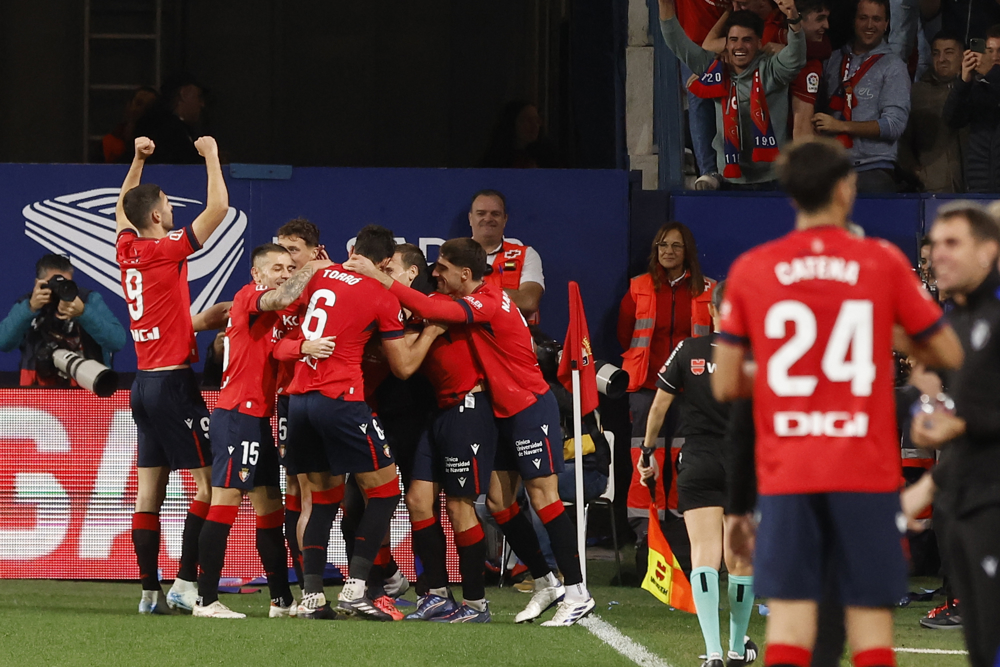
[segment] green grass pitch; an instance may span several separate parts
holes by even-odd
[[[514,625],[514,616],[527,603],[528,595],[509,588],[487,590],[494,622],[488,625],[461,626],[408,622],[384,623],[356,620],[330,622],[267,618],[267,593],[222,596],[223,603],[250,616],[245,620],[196,619],[188,616],[154,617],[137,615],[138,584],[13,580],[0,582],[0,665],[24,667],[38,665],[198,665],[375,665],[379,667],[437,665],[497,667],[535,665],[554,667],[565,665],[635,665],[582,627],[545,629],[536,624]],[[605,585],[613,577],[613,563],[591,561],[589,574],[598,616],[673,667],[698,667],[704,649],[696,616],[668,609],[643,590]],[[920,603],[897,611],[896,647],[963,649],[961,631],[929,631],[918,628],[917,621],[933,603]],[[968,663],[965,655],[898,654],[899,667],[959,667]],[[762,644],[764,618],[754,613],[749,634]],[[912,585],[932,586],[931,580],[917,580]],[[722,615],[724,642],[728,627],[727,617]],[[623,567],[633,561],[628,549]]]

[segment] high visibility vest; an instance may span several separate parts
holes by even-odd
[[[633,334],[629,348],[623,355],[623,368],[629,375],[629,393],[638,390],[645,383],[649,365],[649,353],[656,320],[656,294],[651,274],[646,273],[630,280],[630,293],[636,305],[636,317]],[[694,337],[709,335],[712,330],[712,320],[708,309],[716,281],[705,277],[705,288],[701,295],[692,298],[692,333]]]
[[[506,289],[519,289],[528,246],[512,243],[504,240],[492,263],[493,272],[484,277],[484,282]],[[527,318],[528,324],[538,324],[540,315],[536,312]]]

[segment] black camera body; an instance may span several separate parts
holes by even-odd
[[[53,275],[48,282],[41,285],[42,288],[49,289],[52,294],[50,304],[58,301],[73,302],[79,295],[79,289],[76,283],[72,280],[68,279],[61,275]]]

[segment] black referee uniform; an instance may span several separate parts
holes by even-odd
[[[686,339],[678,345],[657,377],[656,387],[672,395],[682,395],[680,426],[676,435],[685,439],[677,465],[678,509],[683,512],[704,507],[725,507],[727,503],[725,438],[729,417],[729,406],[715,400],[711,387],[711,376],[716,368],[712,362],[716,333],[706,336]]]
[[[959,338],[965,355],[962,367],[948,375],[946,383],[955,402],[957,415],[966,421],[966,434],[947,445],[941,461],[932,471],[935,483],[947,498],[952,518],[945,547],[955,593],[958,598],[970,661],[974,667],[993,667],[1000,651],[1000,274],[994,269],[978,288],[966,295],[966,303],[951,310],[946,316]]]

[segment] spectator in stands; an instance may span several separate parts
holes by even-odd
[[[851,151],[851,158],[858,176],[857,184],[858,192],[865,193],[894,192],[898,189],[895,175],[898,141],[906,128],[910,107],[910,80],[905,63],[893,54],[884,37],[888,23],[888,0],[861,0],[857,6],[854,23],[855,33],[853,41],[834,53],[826,64],[824,74],[825,89],[831,94],[817,106],[826,112],[814,115],[813,123],[817,133],[832,135]]]
[[[131,150],[126,156],[126,148],[131,149],[136,136],[135,129],[137,122],[159,101],[159,93],[154,88],[143,86],[136,90],[125,107],[124,118],[118,125],[102,138],[102,149],[104,161],[108,163],[119,162],[124,158],[130,161],[132,157]]]
[[[1000,5],[994,0],[920,0],[920,10],[923,21],[927,23],[940,15],[941,21],[941,29],[958,36],[964,44],[968,46],[972,38],[985,39],[987,30],[992,26],[1000,23]]]
[[[962,62],[961,81],[957,82],[945,103],[944,116],[949,126],[955,130],[969,126],[969,136],[964,162],[965,185],[968,192],[1000,192],[1000,66],[1000,25],[995,25],[986,32],[986,54],[965,51]]]
[[[763,21],[754,13],[744,10],[734,12],[727,21],[727,46],[724,55],[720,56],[693,43],[682,30],[676,18],[673,0],[659,0],[660,26],[666,45],[700,78],[690,85],[696,95],[716,100],[716,133],[715,145],[718,167],[728,186],[737,189],[773,189],[774,176],[771,164],[787,135],[788,100],[787,88],[805,62],[805,41],[799,24],[801,20],[791,0],[781,0],[780,6],[791,22],[790,45],[775,57],[761,52],[761,40],[764,30]]]
[[[788,125],[794,140],[814,136],[812,120],[823,71],[823,62],[829,58],[832,52],[828,36],[830,11],[827,0],[797,0],[795,4],[802,19],[801,26],[806,38],[806,63],[789,87],[790,116]],[[765,52],[775,55],[787,45],[788,31],[782,14],[781,27],[768,35],[774,40],[762,39]],[[725,39],[722,35],[724,19],[713,30],[703,44],[704,48],[720,53],[725,49]],[[765,36],[769,31],[765,27]]]
[[[697,96],[687,86],[689,81],[697,78],[683,61],[680,65],[682,82],[685,87],[688,103],[688,124],[694,156],[700,177],[695,182],[695,189],[716,189],[721,180],[718,175],[717,157],[713,144],[716,134],[715,102],[711,99]],[[723,16],[729,16],[730,0],[676,0],[676,16],[685,34],[696,44],[702,44]],[[725,41],[722,37],[718,51],[724,50]]]
[[[544,292],[544,275],[540,256],[533,248],[504,238],[504,232],[507,222],[506,200],[503,194],[496,190],[487,189],[477,192],[473,197],[468,215],[473,237],[487,252],[487,261],[494,271],[483,278],[485,282],[502,287],[529,323],[537,323],[540,300]]]
[[[145,136],[153,140],[156,147],[155,153],[148,162],[172,164],[201,164],[203,160],[194,147],[194,141],[202,135],[201,129],[205,104],[205,91],[199,84],[188,78],[184,78],[165,88],[161,102],[143,116],[136,126],[136,136]]]
[[[963,191],[962,156],[968,133],[949,127],[944,120],[944,107],[950,92],[960,78],[964,46],[956,35],[940,32],[932,39],[933,69],[929,70],[912,87],[909,122],[900,143],[899,162],[902,169],[916,177],[928,193],[954,193]]]
[[[563,166],[556,146],[543,134],[544,124],[536,106],[523,100],[509,102],[503,109],[493,131],[490,143],[481,166],[491,168],[559,168]]]
[[[63,255],[46,254],[37,261],[35,282],[32,291],[20,297],[0,324],[0,350],[7,352],[19,347],[21,355],[20,368],[20,386],[72,387],[69,380],[58,375],[52,360],[53,351],[61,349],[79,353],[88,359],[96,360],[110,367],[113,353],[123,348],[127,340],[124,329],[105,303],[100,293],[77,286],[73,281],[74,270],[69,259]]]
[[[814,136],[814,131],[812,122],[823,72],[823,62],[831,56],[832,51],[828,35],[830,11],[828,0],[796,0],[796,6],[802,19],[802,30],[805,34],[807,43],[806,64],[789,87],[791,111],[790,127],[793,139],[798,140]],[[787,30],[778,35],[780,43],[787,43]]]
[[[689,229],[681,222],[668,222],[660,228],[653,240],[647,272],[631,280],[629,290],[621,301],[617,331],[618,339],[624,350],[622,367],[629,375],[629,404],[632,422],[631,445],[634,463],[644,442],[647,419],[656,391],[657,374],[679,342],[692,336],[709,335],[713,323],[708,308],[715,282],[705,277],[701,271],[695,239]],[[647,527],[649,492],[639,482],[638,474],[633,475],[628,497],[629,519],[639,538],[644,539]],[[676,415],[672,410],[665,419],[656,444],[667,457],[671,456],[672,434],[676,425]],[[657,498],[665,499],[671,486],[672,474],[665,474],[660,477],[665,490]]]

